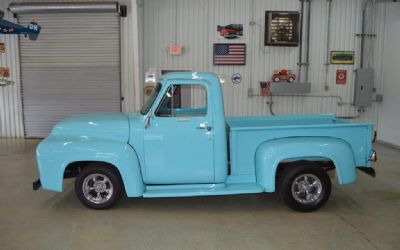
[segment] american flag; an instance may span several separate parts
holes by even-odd
[[[245,65],[246,59],[246,44],[223,44],[217,43],[219,44],[214,44],[214,65]]]

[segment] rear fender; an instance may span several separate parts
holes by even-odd
[[[37,149],[37,157],[39,168],[41,184],[44,189],[61,192],[63,188],[63,179],[65,168],[71,163],[79,161],[92,161],[105,162],[111,164],[117,168],[122,178],[126,192],[129,197],[137,197],[143,194],[145,187],[143,182],[138,159],[136,153],[132,147],[126,143],[106,140],[85,140],[69,141],[55,137],[50,137],[40,143]]]
[[[355,181],[356,177],[356,167],[353,152],[351,146],[343,140],[329,137],[295,137],[291,138],[279,139],[267,141],[259,145],[256,151],[255,159],[256,163],[256,173],[257,183],[263,187],[264,187],[267,192],[274,192],[277,167],[281,162],[286,160],[317,159],[329,159],[335,164],[339,184],[347,184]]]

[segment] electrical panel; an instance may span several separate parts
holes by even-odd
[[[364,107],[371,106],[373,99],[373,94],[374,70],[372,69],[366,69],[362,68],[356,70],[355,88],[354,93],[354,105],[357,106],[362,106]]]

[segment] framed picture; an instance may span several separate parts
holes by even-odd
[[[265,18],[265,29],[264,46],[291,46],[293,47],[298,46],[299,42],[300,25],[299,22],[300,17],[300,13],[295,11],[266,11]]]
[[[243,36],[243,24],[231,24],[227,25],[217,25],[217,31],[220,37],[222,37],[226,39],[235,39],[239,38]]]
[[[213,46],[213,64],[216,65],[245,65],[246,63],[246,44],[242,43],[214,43]]]
[[[331,51],[330,62],[332,64],[354,64],[354,51]]]

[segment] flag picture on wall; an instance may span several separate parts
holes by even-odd
[[[213,64],[216,65],[245,65],[246,63],[246,44],[232,43],[215,43],[213,47]]]

